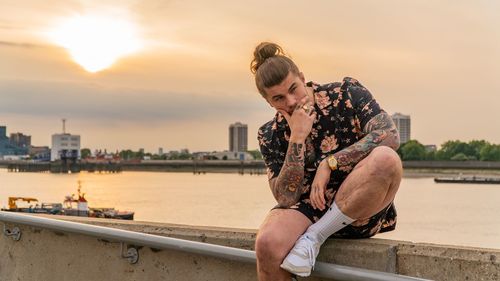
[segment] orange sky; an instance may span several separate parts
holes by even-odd
[[[232,1],[148,1],[0,0],[0,125],[6,125],[9,133],[18,131],[32,136],[33,145],[50,145],[50,135],[61,131],[61,119],[66,117],[68,132],[82,135],[82,146],[93,148],[122,149],[126,148],[156,151],[161,146],[166,151],[188,147],[191,151],[228,149],[228,124],[239,121],[249,124],[249,149],[257,148],[256,133],[258,127],[273,116],[273,111],[257,93],[249,67],[254,46],[265,40],[280,43],[304,72],[307,80],[325,83],[341,80],[345,76],[355,77],[368,88],[386,111],[408,114],[412,116],[412,137],[426,144],[438,144],[451,139],[483,139],[500,144],[497,109],[500,102],[500,34],[499,3],[493,1],[307,1],[253,1],[251,6]],[[47,39],[44,32],[64,19],[96,12],[118,18],[124,16],[136,25],[145,45],[142,49],[119,60],[110,68],[96,73],[88,73],[71,59],[68,51]]]

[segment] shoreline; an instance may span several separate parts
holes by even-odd
[[[408,168],[404,168],[403,171],[403,178],[423,178],[443,176],[450,177],[459,176],[457,175],[470,176],[479,175],[489,177],[500,177],[500,170],[495,170],[473,169],[429,169],[421,168],[423,169]]]
[[[442,176],[447,177],[454,177],[459,175],[470,176],[478,175],[488,177],[500,177],[500,170],[484,169],[447,169],[425,168],[403,168],[403,178],[430,178]],[[243,169],[224,167],[206,169],[195,171],[187,167],[179,167],[171,169],[165,167],[161,169],[156,168],[136,167],[127,167],[121,170],[123,172],[143,172],[166,173],[184,173],[197,174],[199,175],[211,173],[220,174],[230,174],[253,175],[259,176],[260,175],[266,175],[265,169]],[[81,170],[82,173],[109,174],[109,172],[101,171],[103,172],[95,171],[94,172]],[[0,170],[8,170],[7,167],[0,166]],[[27,171],[23,173],[38,173],[35,171],[31,172]]]

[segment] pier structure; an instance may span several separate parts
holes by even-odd
[[[265,166],[263,161],[245,160],[247,161],[235,160],[144,160],[140,162],[85,162],[83,161],[74,163],[58,161],[59,162],[37,162],[15,161],[6,161],[0,162],[0,167],[5,167],[11,172],[40,172],[63,173],[77,173],[81,171],[105,173],[115,173],[123,171],[141,171],[164,172],[191,172],[194,174],[219,173],[234,173],[256,175],[265,174]]]

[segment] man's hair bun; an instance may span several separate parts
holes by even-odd
[[[266,89],[279,84],[291,73],[298,75],[300,73],[298,68],[292,60],[286,55],[281,47],[274,43],[266,42],[262,42],[254,49],[254,57],[250,64],[250,68],[253,74],[255,74],[255,80],[257,88],[263,97],[267,97]]]
[[[254,53],[254,57],[251,63],[251,69],[252,73],[256,73],[258,68],[266,61],[266,59],[276,56],[285,56],[283,49],[278,45],[274,43],[268,42],[262,42],[255,48]]]

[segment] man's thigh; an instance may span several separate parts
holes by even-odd
[[[376,148],[365,158],[359,162],[344,180],[335,196],[335,201],[340,208],[346,213],[354,213],[358,215],[357,218],[368,218],[374,215],[390,205],[393,201],[402,178],[402,166],[400,158],[395,151],[388,147],[382,146]],[[351,204],[351,208],[345,210],[346,202],[353,202],[357,199],[362,200],[367,200],[363,207],[376,209],[370,214],[359,214],[361,209],[357,206]]]

